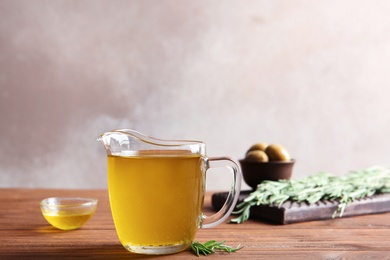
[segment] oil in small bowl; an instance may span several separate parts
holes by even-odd
[[[98,200],[93,198],[67,198],[53,197],[42,200],[40,204],[42,213],[45,219],[53,226],[59,229],[64,230],[72,230],[77,229],[84,225],[93,215],[95,212]]]

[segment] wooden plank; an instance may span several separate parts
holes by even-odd
[[[287,201],[279,206],[275,205],[269,206],[265,205],[253,206],[250,211],[250,217],[254,218],[258,218],[274,222],[280,224],[287,224],[317,220],[329,219],[333,218],[333,213],[338,209],[338,202],[334,201],[320,201],[314,204],[310,204],[303,202],[299,203],[295,202]],[[390,211],[390,193],[383,194],[379,194],[366,198],[358,199],[347,206],[343,214],[343,217],[348,217],[367,214],[376,214]],[[223,192],[212,194],[212,204],[215,210],[219,210],[222,206],[228,194],[229,193]],[[247,198],[251,191],[245,191],[240,193],[238,203],[242,202]]]
[[[108,195],[106,190],[36,190],[14,189],[0,189],[0,259],[45,259],[49,258],[62,259],[81,257],[87,257],[99,259],[148,258],[147,256],[131,254],[122,247],[117,237],[109,208]],[[238,259],[325,259],[359,258],[387,259],[390,254],[390,213],[367,215],[350,218],[333,219],[292,224],[288,225],[279,225],[251,219],[243,224],[230,224],[224,223],[214,228],[198,230],[196,240],[203,242],[213,239],[218,240],[226,240],[228,245],[235,246],[240,244],[245,247],[234,254],[223,254],[223,258]],[[39,211],[39,200],[49,196],[75,195],[82,196],[93,196],[99,199],[98,209],[92,219],[79,230],[69,231],[60,231],[47,224]],[[159,259],[197,259],[189,250],[174,255],[160,256]],[[211,205],[211,193],[207,193],[204,212],[211,215],[214,211]],[[209,255],[206,259],[220,258],[222,254]]]

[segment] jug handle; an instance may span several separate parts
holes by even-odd
[[[232,170],[232,180],[230,188],[229,193],[225,202],[221,209],[216,213],[210,216],[203,215],[202,228],[210,228],[218,225],[225,221],[229,217],[233,210],[237,202],[240,193],[242,176],[241,169],[239,165],[236,161],[231,158],[227,157],[212,157],[208,158],[204,158],[206,167],[206,175],[208,169],[220,166],[224,166]]]

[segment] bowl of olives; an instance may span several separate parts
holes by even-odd
[[[244,180],[251,188],[255,190],[259,184],[265,180],[277,181],[281,179],[291,179],[292,171],[295,161],[295,160],[290,158],[290,156],[286,148],[279,144],[258,143],[251,146],[246,153],[245,158],[239,161],[241,166]]]

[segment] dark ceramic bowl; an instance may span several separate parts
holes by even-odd
[[[292,171],[295,160],[291,159],[293,160],[286,162],[281,161],[259,162],[254,162],[242,160],[238,161],[240,162],[244,180],[251,187],[255,190],[260,183],[265,180],[277,181],[281,179],[291,179]]]

